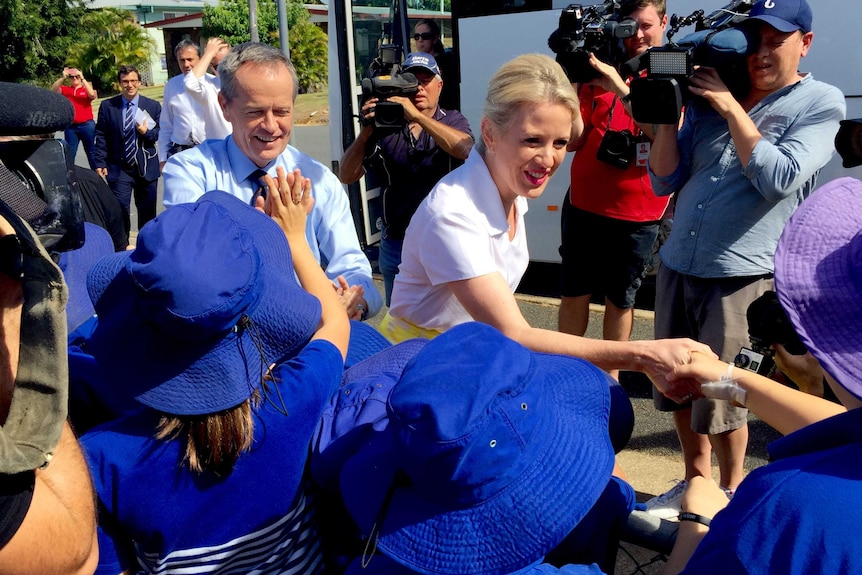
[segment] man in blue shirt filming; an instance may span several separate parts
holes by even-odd
[[[800,60],[809,52],[813,40],[811,8],[805,0],[761,0],[753,6],[744,24],[758,45],[751,46],[746,61],[750,89],[737,100],[713,68],[700,67],[691,78],[689,90],[697,97],[687,107],[681,130],[674,125],[659,125],[649,160],[653,189],[658,196],[677,193],[673,231],[660,252],[662,263],[657,279],[655,337],[689,337],[707,344],[728,363],[748,344],[746,310],[751,302],[773,286],[773,257],[780,233],[794,210],[814,189],[817,175],[833,154],[832,142],[845,113],[844,97],[839,90],[798,71]],[[720,472],[720,485],[730,498],[743,477],[743,461],[748,440],[747,411],[724,401],[701,398],[678,406],[654,395],[658,410],[673,411],[685,463],[685,481],[646,504],[651,513],[663,517],[675,517],[688,480],[696,476],[711,477],[711,451],[715,450]]]

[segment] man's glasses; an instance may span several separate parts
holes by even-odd
[[[69,75],[69,78],[74,79],[79,79],[83,77],[79,75],[78,75]]]
[[[413,37],[415,41],[421,40],[431,40],[433,37],[432,33],[428,32],[424,32],[422,33],[415,33]]]
[[[139,80],[123,80],[119,82],[119,84],[124,86],[137,84],[141,81]]]

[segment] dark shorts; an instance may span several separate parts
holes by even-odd
[[[628,309],[634,306],[636,293],[640,286],[651,262],[653,248],[659,229],[659,222],[631,222],[598,215],[578,209],[565,201],[563,205],[561,254],[562,258],[562,279],[561,294],[565,297],[576,297],[586,295],[603,295],[615,306],[621,309]]]
[[[706,344],[725,362],[732,362],[742,346],[750,346],[746,313],[749,304],[766,291],[774,289],[772,277],[699,278],[679,273],[663,265],[659,269],[656,280],[655,338],[687,337]],[[654,405],[660,411],[673,411],[692,406],[692,431],[703,434],[716,434],[740,428],[747,422],[747,409],[735,407],[726,401],[699,398],[692,403],[680,405],[666,398],[653,388]]]

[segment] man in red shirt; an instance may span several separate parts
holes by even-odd
[[[659,222],[668,204],[668,198],[659,198],[653,193],[647,168],[652,128],[635,124],[626,95],[630,92],[626,81],[610,66],[591,56],[591,64],[602,74],[600,78],[579,86],[579,95],[585,128],[581,137],[570,141],[568,150],[577,152],[572,163],[569,205],[564,205],[563,231],[561,251],[563,267],[562,296],[559,314],[559,331],[584,336],[589,318],[589,303],[593,294],[605,294],[603,339],[629,341],[632,327],[634,300],[652,258],[652,248],[658,233]],[[634,19],[638,24],[637,34],[623,41],[629,58],[633,58],[653,46],[660,46],[667,21],[665,0],[627,0],[622,3],[620,17]],[[631,140],[624,155],[602,153],[608,146],[608,139],[626,130]],[[607,161],[622,160],[613,164]]]
[[[92,101],[97,98],[97,94],[91,83],[84,78],[82,72],[76,68],[65,67],[60,78],[56,80],[52,86],[52,90],[65,96],[72,104],[74,108],[74,117],[72,125],[67,128],[64,133],[64,138],[69,148],[73,162],[77,152],[79,141],[83,142],[85,152],[90,168],[94,170],[94,157],[95,123],[92,108]],[[71,80],[71,85],[63,84],[67,79]]]

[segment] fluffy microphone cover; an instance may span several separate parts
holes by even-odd
[[[62,95],[49,90],[29,85],[4,82],[0,82],[0,136],[15,136],[48,134],[66,129],[72,122],[74,115],[72,104]]]

